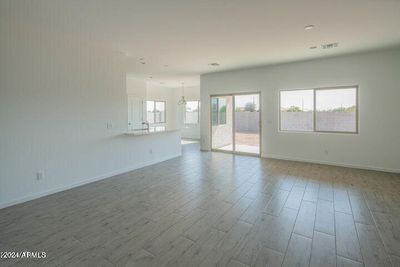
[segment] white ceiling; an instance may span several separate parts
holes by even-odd
[[[51,5],[57,5],[60,26],[63,30],[81,34],[89,34],[96,40],[112,47],[117,51],[123,52],[128,58],[128,74],[144,80],[151,76],[154,83],[164,82],[166,86],[178,86],[183,81],[189,86],[199,84],[199,74],[217,71],[302,60],[395,46],[400,45],[400,0],[213,0],[58,0],[41,1],[43,17]],[[339,42],[339,47],[329,50],[321,50],[320,44]],[[304,31],[304,25],[315,24],[315,29],[308,31]],[[208,66],[212,62],[220,63],[219,67]],[[145,58],[145,66],[138,61],[141,57]],[[309,46],[319,46],[319,49],[310,50]]]

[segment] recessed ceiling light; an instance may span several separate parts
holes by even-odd
[[[317,46],[310,46],[309,49],[317,49]]]
[[[304,28],[304,30],[311,30],[315,28],[315,26],[313,25],[306,25]]]
[[[146,64],[146,62],[139,62],[142,64]]]
[[[138,59],[141,61],[146,60],[144,59],[146,58],[142,57]]]
[[[208,65],[216,67],[221,65],[220,64],[216,62],[212,62],[214,63],[209,63]]]

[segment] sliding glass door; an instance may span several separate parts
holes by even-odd
[[[226,151],[233,151],[233,118],[232,114],[233,108],[233,96],[216,96],[211,98],[211,125],[212,145],[212,149],[216,149]]]
[[[261,136],[260,117],[260,93],[255,93],[253,94],[235,94],[211,96],[211,138],[212,150],[226,151],[230,152],[247,154],[260,155]]]
[[[247,95],[234,95],[235,110],[234,115],[235,119],[234,128],[235,151],[245,153],[256,154],[260,154],[260,115],[259,94],[251,94]]]

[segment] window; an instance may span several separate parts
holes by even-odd
[[[281,91],[280,100],[280,129],[283,131],[313,131],[313,90],[293,90],[291,91]]]
[[[163,101],[155,101],[155,123],[164,123],[166,122],[165,113],[166,107],[166,103]]]
[[[218,125],[218,98],[211,98],[211,102],[212,110],[211,115],[212,113],[212,125]]]
[[[298,131],[321,132],[358,133],[357,106],[357,87],[327,88],[304,90],[280,91],[280,130],[285,131]]]
[[[164,101],[146,101],[147,119],[148,122],[152,124],[159,123],[165,123],[166,121],[166,102]]]
[[[185,123],[188,124],[198,124],[199,122],[199,112],[200,102],[198,101],[187,101],[186,105],[185,118]]]
[[[344,88],[342,89],[321,89],[315,90],[316,105],[315,124],[316,131],[335,132],[344,132],[357,133],[357,88]]]
[[[219,125],[226,124],[226,100],[225,98],[213,97],[211,98],[212,112],[212,125]]]

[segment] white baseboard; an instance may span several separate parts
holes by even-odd
[[[337,162],[325,161],[310,159],[299,158],[295,157],[291,157],[273,154],[264,154],[263,153],[262,158],[267,158],[284,160],[301,162],[312,163],[328,165],[352,168],[370,170],[387,172],[394,173],[400,173],[400,169],[390,168],[385,168],[373,166],[367,166],[363,165],[351,164]]]
[[[177,157],[181,156],[181,152],[177,154],[171,155],[155,160],[140,163],[136,165],[117,170],[106,174],[101,175],[87,179],[82,180],[76,183],[71,184],[55,188],[41,192],[36,193],[9,201],[0,203],[0,209],[1,209],[15,205],[32,200],[45,196],[77,187],[83,185],[108,178],[135,170],[144,167],[158,163]]]

